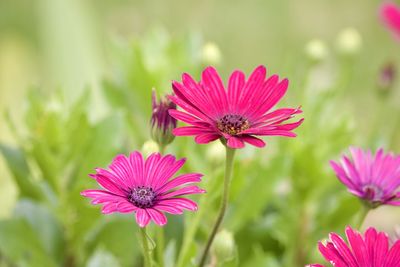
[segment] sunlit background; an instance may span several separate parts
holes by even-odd
[[[95,167],[106,166],[117,153],[140,149],[149,138],[150,97],[153,86],[162,94],[170,91],[170,81],[187,71],[197,77],[205,66],[214,65],[225,78],[235,69],[242,69],[247,73],[260,64],[266,65],[270,74],[275,73],[290,80],[290,86],[283,104],[303,106],[305,121],[296,139],[267,138],[268,146],[261,151],[246,147],[239,155],[232,195],[232,205],[225,227],[234,232],[238,257],[222,266],[301,266],[317,258],[316,243],[332,230],[342,231],[360,206],[336,179],[328,163],[329,159],[337,159],[351,145],[374,149],[381,147],[400,154],[400,90],[396,75],[387,77],[385,69],[396,71],[400,66],[400,45],[380,21],[377,11],[381,1],[349,0],[324,1],[312,0],[185,1],[71,0],[1,0],[0,7],[0,141],[3,156],[0,160],[0,266],[140,266],[133,221],[130,215],[103,217],[98,208],[89,206],[88,201],[78,195],[81,190],[95,185],[87,176]],[[205,180],[220,180],[222,163],[214,167],[219,148],[214,146],[197,146],[191,138],[180,138],[168,151],[188,158],[188,169],[206,173]],[[366,223],[392,233],[400,218],[399,209],[383,207],[371,212]],[[178,219],[169,221],[170,258],[177,257],[184,222]],[[196,237],[202,241],[216,211],[211,209]],[[182,266],[190,266],[190,260],[198,249],[193,244]],[[125,238],[124,228],[129,230],[130,239]],[[47,221],[55,221],[49,226],[42,226]],[[213,186],[206,181],[204,187]]]

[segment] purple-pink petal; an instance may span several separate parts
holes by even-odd
[[[242,136],[241,139],[245,142],[257,147],[261,148],[265,146],[267,144],[264,141],[258,138],[251,136]]]
[[[227,141],[227,146],[231,148],[238,149],[245,147],[244,146],[244,142],[238,137],[232,137],[234,136],[230,137]]]
[[[146,227],[150,221],[150,217],[148,213],[145,209],[138,209],[136,212],[136,220],[139,226],[142,227]]]
[[[185,209],[194,211],[197,210],[197,205],[194,201],[184,198],[172,198],[168,199],[164,199],[160,200],[159,204],[161,205],[174,206],[178,208],[183,208]]]
[[[212,141],[219,139],[221,136],[217,134],[213,133],[204,133],[197,135],[195,138],[195,142],[199,144],[206,144]]]
[[[161,195],[161,199],[168,199],[173,197],[185,195],[192,194],[198,194],[203,193],[206,191],[196,186],[187,186],[167,193],[162,193]]]
[[[157,188],[156,191],[159,192],[165,192],[170,190],[176,187],[181,186],[187,184],[193,183],[200,182],[203,175],[198,173],[188,173],[190,174],[185,174],[178,176],[175,178],[164,184],[161,188]]]
[[[158,225],[162,226],[166,224],[167,223],[167,219],[165,215],[161,212],[155,209],[154,209],[151,208],[146,210],[148,213],[151,219]]]

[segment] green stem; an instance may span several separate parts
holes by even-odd
[[[210,248],[217,232],[221,224],[224,217],[228,202],[229,194],[229,190],[231,181],[233,166],[235,150],[226,146],[226,163],[224,181],[223,193],[221,203],[221,205],[218,216],[208,240],[200,260],[199,267],[203,267],[205,265]]]
[[[157,227],[156,230],[156,235],[157,243],[156,247],[157,261],[159,267],[164,267],[164,251],[165,243],[164,232],[164,228],[162,227]]]
[[[357,215],[354,226],[357,227],[358,230],[361,230],[361,226],[362,227],[365,220],[371,208],[367,205],[363,203],[362,202],[361,208],[358,214]]]
[[[151,253],[148,241],[148,237],[146,231],[146,227],[140,227],[140,231],[143,251],[144,263],[144,267],[152,267],[151,254]]]
[[[193,241],[199,226],[201,222],[203,217],[207,210],[203,208],[200,208],[194,215],[190,220],[185,223],[185,231],[182,243],[177,262],[176,267],[184,267],[185,261],[186,263],[188,256],[189,251],[190,253],[191,244]],[[199,207],[207,207],[215,200],[217,196],[216,192],[216,188],[219,184],[214,180],[209,179],[205,181],[205,187],[210,194],[201,194],[198,205]],[[214,172],[217,171],[213,167],[210,176],[211,177],[215,176]]]

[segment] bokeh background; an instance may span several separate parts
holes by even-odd
[[[400,153],[400,87],[395,74],[400,65],[399,42],[392,37],[379,19],[378,12],[381,1],[345,0],[328,1],[316,0],[183,1],[73,0],[1,0],[0,8],[0,181],[0,266],[140,266],[141,260],[135,234],[136,227],[132,216],[101,216],[99,208],[89,206],[88,201],[79,196],[80,190],[95,186],[87,176],[95,167],[107,165],[116,154],[141,149],[149,137],[150,100],[151,88],[155,87],[160,94],[170,92],[170,81],[187,71],[197,77],[205,66],[214,64],[225,78],[236,68],[249,73],[256,65],[265,64],[270,72],[290,79],[290,87],[283,105],[303,106],[306,121],[298,131],[297,139],[267,138],[268,146],[262,150],[247,148],[241,151],[237,161],[230,208],[224,227],[235,235],[235,253],[231,258],[218,261],[220,266],[300,266],[319,259],[315,244],[332,230],[343,232],[344,226],[352,223],[360,205],[336,179],[327,161],[337,159],[351,144],[375,150],[379,147]],[[216,193],[208,195],[207,206],[200,215],[186,214],[184,218],[170,218],[167,234],[169,266],[191,266],[193,257],[200,251],[218,206],[219,192],[215,189]],[[220,146],[196,146],[191,138],[179,138],[167,151],[189,159],[187,170],[206,173],[203,188],[217,188],[221,181],[223,160]],[[383,207],[370,213],[364,226],[373,225],[392,234],[400,218],[400,212],[397,208]],[[198,226],[192,237],[187,231],[196,219]]]

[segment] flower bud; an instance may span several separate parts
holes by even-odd
[[[305,51],[307,55],[311,60],[316,61],[321,61],[327,58],[329,52],[327,47],[325,43],[322,40],[318,39],[314,39],[310,41],[306,44]]]
[[[378,80],[377,82],[378,86],[378,90],[379,88],[381,92],[388,92],[392,87],[395,81],[396,77],[396,68],[394,64],[392,63],[386,63],[380,70],[378,76]]]
[[[336,43],[337,48],[340,53],[349,55],[356,54],[361,49],[362,43],[362,38],[360,34],[356,29],[352,28],[347,28],[345,29],[344,29],[339,33],[337,38]]]
[[[216,236],[214,242],[211,248],[212,251],[219,263],[231,260],[234,258],[236,249],[234,238],[232,233],[224,229],[223,228]]]
[[[155,141],[151,140],[147,140],[143,145],[142,147],[142,151],[143,155],[147,157],[153,153],[158,152],[159,152],[159,146]]]
[[[221,53],[219,48],[216,44],[212,42],[209,42],[205,44],[202,49],[202,58],[205,64],[210,65],[216,65],[220,63],[221,61]]]
[[[159,146],[165,146],[169,144],[173,141],[175,137],[172,133],[172,131],[177,125],[177,120],[171,116],[170,116],[168,111],[171,109],[176,109],[176,104],[169,100],[168,95],[164,97],[161,97],[159,102],[157,102],[156,92],[153,89],[152,100],[152,105],[151,130],[151,136],[154,141],[158,143]]]

